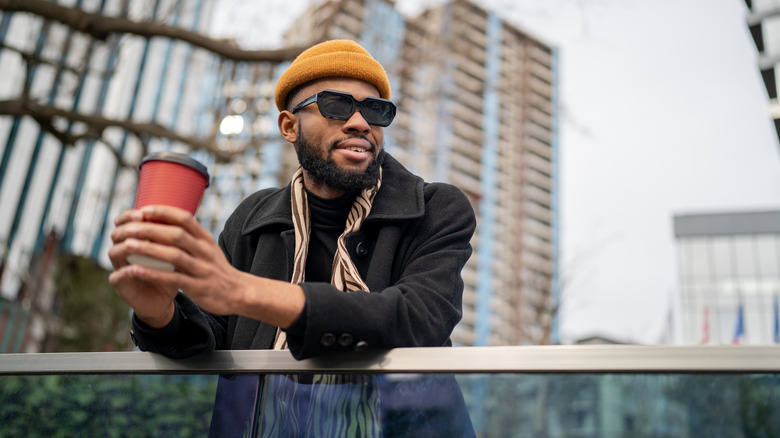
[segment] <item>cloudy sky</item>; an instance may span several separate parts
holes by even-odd
[[[590,335],[603,335],[631,342],[658,343],[667,338],[668,314],[678,291],[672,219],[675,214],[780,208],[780,147],[767,112],[767,97],[757,69],[757,54],[745,24],[747,9],[741,0],[521,0],[485,2],[498,11],[503,3],[507,19],[541,37],[559,49],[561,86],[562,270],[565,280],[561,333],[566,341]]]
[[[746,6],[742,0],[488,0],[477,2],[558,49],[560,65],[561,270],[565,283],[560,330],[564,343],[596,334],[628,342],[655,344],[669,339],[669,310],[673,308],[678,290],[672,219],[675,214],[709,212],[780,209],[780,147],[767,112],[767,97],[757,69],[757,53],[746,28]],[[294,16],[289,1],[283,10],[270,5],[253,14],[232,12],[231,23],[251,19],[243,38],[248,45],[255,41],[273,42],[286,17]],[[434,1],[398,0],[398,8],[409,14]]]

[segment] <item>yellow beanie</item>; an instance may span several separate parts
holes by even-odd
[[[355,42],[350,40],[331,40],[316,45],[302,52],[282,75],[277,83],[275,91],[275,103],[280,112],[285,109],[285,102],[288,94],[298,86],[316,79],[331,77],[354,78],[370,83],[378,89],[381,98],[390,99],[391,93],[388,77],[384,69],[365,49]]]

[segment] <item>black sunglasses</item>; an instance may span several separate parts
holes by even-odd
[[[386,127],[390,125],[394,118],[396,113],[396,106],[390,101],[382,98],[368,97],[361,101],[356,100],[351,94],[344,92],[332,90],[324,90],[306,99],[294,107],[291,111],[293,113],[312,103],[317,102],[320,114],[324,117],[337,120],[347,120],[351,118],[355,111],[359,109],[362,116],[368,124],[377,126]]]

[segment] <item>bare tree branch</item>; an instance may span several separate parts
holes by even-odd
[[[214,138],[202,139],[180,135],[156,123],[147,122],[145,123],[111,119],[97,115],[87,115],[61,109],[51,106],[46,106],[30,100],[21,100],[0,100],[0,115],[14,116],[18,117],[29,116],[36,120],[42,128],[56,137],[66,145],[72,145],[79,140],[90,139],[96,140],[101,137],[106,128],[117,127],[125,130],[140,138],[151,137],[165,138],[190,145],[195,149],[204,149],[210,151],[214,149]],[[55,118],[63,118],[72,122],[84,123],[88,128],[85,133],[76,135],[61,131],[55,127],[54,122]]]
[[[113,127],[120,128],[136,136],[143,146],[145,152],[148,148],[148,142],[151,137],[167,139],[189,145],[194,150],[205,150],[211,153],[219,162],[228,162],[235,157],[244,153],[248,148],[268,139],[257,138],[237,144],[229,150],[224,150],[217,147],[216,132],[206,138],[193,137],[181,135],[157,123],[145,122],[136,122],[112,119],[96,115],[87,115],[37,103],[29,100],[2,100],[0,104],[0,116],[12,116],[17,117],[28,116],[34,119],[42,129],[56,138],[64,145],[74,145],[77,141],[88,140],[102,141],[105,145],[111,145],[103,139],[104,130]],[[86,127],[86,131],[79,134],[72,134],[57,128],[54,121],[59,117],[74,123],[83,123]],[[133,167],[120,157],[116,151],[112,151],[120,164],[129,167]]]
[[[103,137],[97,138],[97,142],[103,144],[110,153],[112,154],[116,161],[118,166],[123,168],[130,169],[134,170],[135,172],[139,172],[138,163],[129,163],[122,155],[119,148],[111,144],[108,140]],[[145,152],[142,156],[146,156]]]
[[[207,150],[220,162],[228,162],[243,154],[249,147],[256,147],[267,139],[258,137],[233,143],[229,149],[218,147],[216,128],[204,138],[182,135],[157,123],[112,119],[96,114],[83,114],[75,110],[67,110],[43,103],[30,94],[31,69],[38,63],[51,64],[35,55],[10,47],[5,47],[20,55],[26,63],[27,73],[20,95],[15,99],[0,101],[0,116],[31,117],[45,131],[67,146],[85,140],[102,141],[116,157],[119,164],[127,167],[128,163],[104,139],[104,131],[108,128],[119,128],[135,136],[139,141],[145,153],[148,148],[150,138],[162,138],[188,145],[194,150]],[[223,58],[236,61],[281,63],[293,59],[308,46],[289,47],[277,50],[243,50],[232,41],[215,39],[182,28],[168,25],[162,22],[138,22],[124,17],[108,16],[44,0],[0,0],[0,11],[28,13],[43,18],[46,26],[53,22],[57,22],[83,33],[98,41],[105,41],[112,35],[130,34],[148,38],[159,37],[182,41],[203,49]],[[62,120],[86,126],[83,132],[73,133],[61,126]],[[323,30],[319,40],[326,38]]]
[[[132,34],[148,38],[157,37],[166,37],[186,42],[214,53],[227,59],[238,61],[261,62],[259,61],[282,62],[292,60],[308,46],[293,47],[274,50],[244,50],[240,48],[233,42],[215,39],[178,27],[156,22],[137,22],[121,17],[114,17],[87,12],[77,8],[65,6],[53,2],[42,0],[0,0],[0,10],[10,12],[24,12],[34,14],[46,19],[59,22],[78,31],[89,35],[101,41],[106,40],[110,34]]]
[[[4,43],[0,43],[0,49],[15,53],[21,56],[24,60],[28,61],[33,61],[39,64],[43,64],[58,68],[61,68],[66,71],[70,72],[74,74],[80,74],[80,71],[72,67],[40,57],[36,58],[30,53],[13,46]]]

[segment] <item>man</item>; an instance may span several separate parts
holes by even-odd
[[[451,185],[423,183],[383,150],[383,128],[389,125],[395,114],[388,78],[383,67],[360,46],[349,40],[332,40],[305,50],[281,77],[274,93],[279,113],[278,124],[281,135],[296,148],[301,167],[286,188],[261,190],[244,200],[228,220],[217,242],[188,212],[169,207],[152,206],[119,214],[109,255],[115,269],[109,278],[121,297],[133,307],[133,339],[140,348],[178,359],[214,349],[252,349],[289,348],[295,358],[302,359],[332,352],[379,348],[452,345],[448,336],[461,317],[462,280],[460,274],[471,252],[470,242],[475,226],[474,212],[464,194]],[[171,273],[126,263],[131,254],[148,255],[171,263],[177,268]]]

